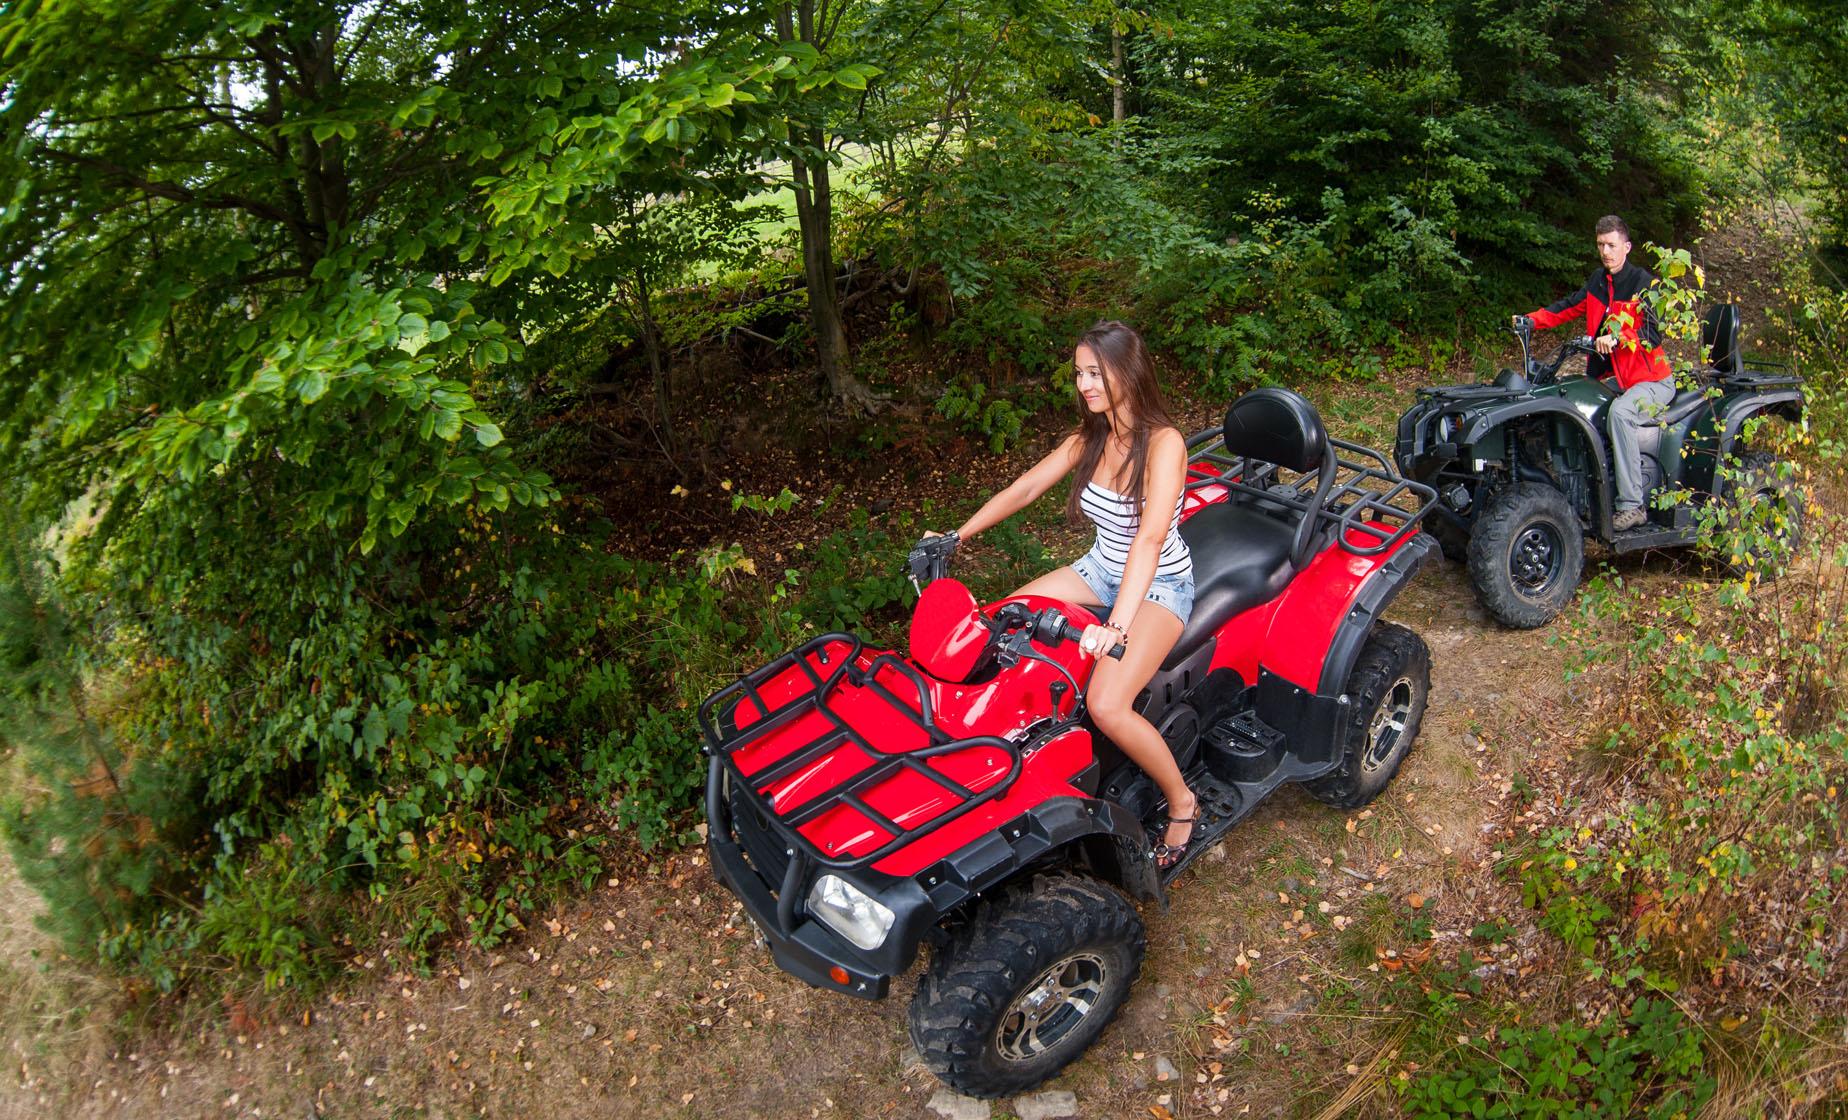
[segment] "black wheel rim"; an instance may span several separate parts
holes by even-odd
[[[1391,759],[1404,741],[1416,694],[1415,686],[1409,677],[1403,676],[1395,680],[1382,698],[1369,725],[1367,748],[1362,760],[1362,771],[1368,774],[1375,773]]]
[[[998,1052],[1009,1062],[1022,1062],[1037,1059],[1071,1036],[1099,1005],[1109,971],[1101,957],[1083,952],[1065,958],[1041,973],[1012,1003],[1002,1017],[996,1038]]]
[[[1548,590],[1558,579],[1564,563],[1565,544],[1558,529],[1549,523],[1535,523],[1524,528],[1514,540],[1509,559],[1509,574],[1516,590],[1528,597],[1538,597]]]

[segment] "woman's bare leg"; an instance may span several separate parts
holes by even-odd
[[[1134,699],[1147,684],[1180,635],[1184,625],[1172,611],[1152,602],[1142,603],[1131,626],[1125,654],[1121,660],[1102,659],[1091,680],[1086,704],[1093,721],[1120,749],[1154,779],[1168,803],[1170,818],[1195,818],[1198,801],[1185,782],[1171,751],[1153,724],[1133,709]],[[1194,826],[1190,823],[1172,823],[1163,838],[1164,843],[1175,847],[1190,839]]]
[[[1095,608],[1099,606],[1096,595],[1071,566],[1065,566],[1038,577],[1014,592],[1013,596],[1036,595],[1059,599],[1084,606]]]

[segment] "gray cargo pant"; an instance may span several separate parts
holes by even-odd
[[[1626,391],[1609,408],[1609,422],[1616,493],[1615,510],[1619,512],[1640,507],[1643,503],[1643,482],[1637,430],[1662,413],[1673,399],[1675,392],[1673,379],[1665,378],[1657,381],[1639,382]]]

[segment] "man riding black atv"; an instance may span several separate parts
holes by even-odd
[[[1638,435],[1647,418],[1657,416],[1672,402],[1675,391],[1671,367],[1662,352],[1660,330],[1651,308],[1641,297],[1657,280],[1650,271],[1627,260],[1632,244],[1626,222],[1614,215],[1605,215],[1595,225],[1595,245],[1602,267],[1576,292],[1514,321],[1518,331],[1524,317],[1537,329],[1549,329],[1584,315],[1596,350],[1587,360],[1587,374],[1598,378],[1614,375],[1619,396],[1608,408],[1608,428],[1612,449],[1611,467],[1615,478],[1615,509],[1611,527],[1618,533],[1638,527],[1647,519],[1643,506],[1642,454]]]
[[[1395,458],[1404,476],[1436,488],[1441,499],[1424,523],[1452,560],[1466,562],[1478,595],[1496,620],[1515,628],[1545,625],[1569,601],[1580,579],[1587,533],[1617,553],[1694,544],[1697,534],[1693,507],[1744,492],[1773,498],[1783,489],[1770,453],[1745,447],[1741,434],[1747,419],[1765,414],[1800,420],[1804,401],[1801,378],[1781,365],[1742,359],[1738,315],[1732,305],[1718,305],[1704,316],[1702,346],[1705,362],[1653,417],[1644,417],[1636,433],[1643,521],[1624,531],[1616,528],[1619,468],[1608,432],[1609,413],[1621,398],[1615,385],[1594,376],[1560,377],[1560,370],[1573,355],[1598,358],[1598,341],[1588,335],[1569,341],[1546,362],[1531,354],[1532,323],[1517,315],[1513,328],[1523,348],[1522,370],[1503,369],[1493,382],[1425,388],[1399,421]],[[1684,500],[1650,509],[1649,498],[1658,491],[1683,493]]]

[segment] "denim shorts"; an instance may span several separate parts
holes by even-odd
[[[1195,596],[1194,578],[1191,569],[1184,573],[1155,577],[1145,595],[1145,601],[1156,603],[1170,611],[1184,624],[1189,620]],[[1120,593],[1122,573],[1112,568],[1094,550],[1077,559],[1071,566],[1107,611],[1114,605]]]

